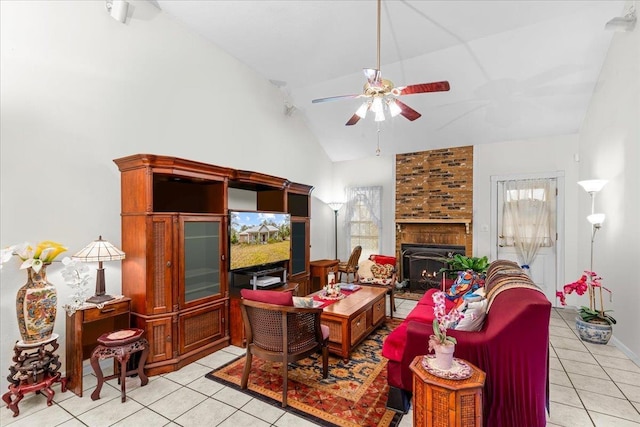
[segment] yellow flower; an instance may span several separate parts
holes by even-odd
[[[50,241],[43,241],[38,244],[33,258],[40,259],[42,262],[47,263],[52,262],[59,254],[67,250],[67,248],[56,242]]]

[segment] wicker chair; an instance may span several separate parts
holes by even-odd
[[[303,308],[271,304],[252,300],[242,299],[241,309],[244,322],[247,345],[246,360],[241,382],[241,388],[246,390],[253,355],[272,362],[282,362],[283,395],[282,400],[282,406],[287,407],[288,363],[305,358],[319,350],[322,352],[322,378],[328,378],[328,334],[323,334],[320,321],[322,308]]]
[[[362,247],[358,244],[353,250],[347,262],[340,262],[338,265],[338,270],[339,276],[338,278],[339,282],[342,282],[342,273],[347,273],[347,283],[352,283],[349,280],[349,275],[353,274],[354,281],[358,266],[358,262],[362,251]]]

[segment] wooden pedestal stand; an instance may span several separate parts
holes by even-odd
[[[62,378],[58,371],[61,365],[58,355],[53,353],[58,349],[57,334],[53,335],[48,341],[36,344],[27,344],[17,341],[14,347],[14,365],[9,367],[10,375],[6,377],[10,383],[8,391],[1,398],[13,412],[15,417],[19,415],[18,405],[26,393],[32,392],[45,393],[47,397],[47,405],[51,406],[55,392],[51,388],[53,384],[60,382],[62,392],[66,392],[66,378]]]
[[[482,418],[483,392],[485,373],[470,363],[466,362],[472,369],[471,377],[461,380],[440,378],[426,371],[422,364],[423,355],[415,357],[409,368],[413,371],[413,383],[414,387],[413,404],[413,426],[440,427],[482,427],[483,423]]]

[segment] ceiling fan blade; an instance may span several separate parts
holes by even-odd
[[[362,94],[351,94],[349,95],[345,95],[329,97],[321,98],[312,100],[312,103],[328,102],[333,101],[344,99],[348,99],[357,98],[363,96]]]
[[[396,99],[395,101],[397,105],[401,108],[401,110],[400,114],[406,118],[411,121],[413,121],[421,117],[421,114],[415,110],[404,103]]]
[[[363,69],[364,74],[370,84],[373,84],[380,81],[381,77],[381,71],[377,69],[372,69],[367,68]]]
[[[450,86],[448,81],[441,81],[439,82],[425,83],[405,86],[397,88],[401,95],[407,95],[411,94],[431,92],[446,91],[450,91]]]
[[[345,125],[347,126],[351,126],[356,124],[360,119],[360,118],[361,117],[356,114],[354,114],[346,123]]]

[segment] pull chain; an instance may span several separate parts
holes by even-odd
[[[381,153],[380,146],[380,123],[377,123],[377,148],[375,152],[376,156],[380,156],[380,151]]]

